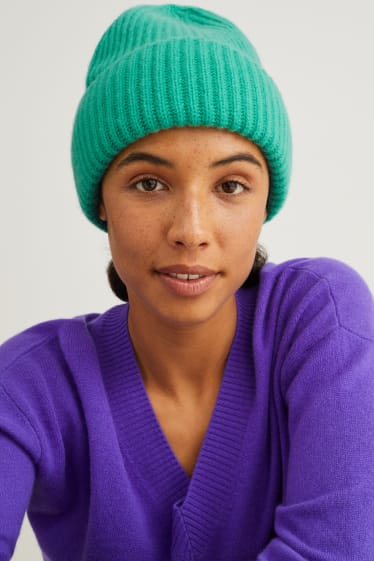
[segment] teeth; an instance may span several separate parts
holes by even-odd
[[[169,277],[170,276],[174,278],[177,278],[181,280],[195,280],[202,277],[204,275],[192,274],[183,274],[173,273],[169,273]]]

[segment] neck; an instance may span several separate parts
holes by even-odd
[[[236,303],[234,297],[223,305],[221,309],[211,318],[200,324],[189,326],[181,326],[161,322],[143,308],[139,310],[137,306],[130,305],[129,314],[129,331],[145,386],[149,390],[160,392],[178,401],[183,401],[187,395],[196,400],[200,399],[212,392],[218,391],[223,375],[225,365],[235,332],[236,324]]]

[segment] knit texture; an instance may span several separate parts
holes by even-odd
[[[100,183],[107,168],[120,151],[133,142],[153,132],[174,127],[193,126],[217,127],[241,134],[257,144],[261,149],[268,163],[270,178],[270,190],[267,221],[271,219],[281,208],[287,194],[291,163],[291,139],[288,118],[279,90],[263,68],[255,49],[241,31],[229,21],[203,9],[173,5],[150,6],[146,5],[128,9],[109,27],[98,44],[89,67],[86,84],[87,88],[78,108],[74,124],[72,144],[72,161],[76,186],[82,210],[93,223],[106,231],[106,223],[98,217]]]
[[[37,325],[0,347],[0,561],[9,561],[26,508],[46,560],[57,561],[359,561],[372,560],[374,537],[373,515],[374,417],[374,314],[372,297],[357,273],[336,261],[303,259],[277,265],[265,264],[258,287],[240,289],[236,296],[238,312],[237,326],[215,407],[191,479],[187,476],[170,446],[153,409],[141,377],[127,327],[129,305],[120,305],[107,312]]]

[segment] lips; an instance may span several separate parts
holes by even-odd
[[[210,268],[198,265],[193,266],[179,265],[175,265],[171,266],[163,267],[156,271],[166,287],[178,296],[188,297],[201,295],[209,289],[214,282],[218,273]]]
[[[187,274],[181,273],[177,273],[171,272],[173,273],[165,273],[174,278],[176,278],[182,280],[195,280],[203,277],[204,275],[193,274],[185,273]]]
[[[202,266],[198,265],[190,266],[181,264],[177,264],[160,268],[157,269],[157,272],[163,274],[168,274],[174,277],[178,278],[182,278],[181,275],[183,275],[183,280],[187,280],[189,276],[197,278],[205,276],[215,275],[217,272],[209,268]]]

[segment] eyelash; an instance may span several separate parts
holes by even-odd
[[[245,191],[250,191],[250,188],[241,182],[234,180],[227,180],[219,184],[219,186],[222,186],[226,184],[233,184],[237,186],[239,186],[243,189],[238,193],[225,193],[224,191],[220,191],[224,194],[227,195],[232,195],[234,196],[239,194]]]
[[[129,187],[135,190],[138,190],[137,187],[140,184],[147,181],[154,181],[161,185],[164,185],[163,182],[162,182],[156,178],[151,176],[146,176],[139,179],[135,182],[133,182]],[[150,191],[139,189],[139,191],[144,192],[152,193],[156,191],[154,190],[150,190]],[[156,190],[159,191],[159,190],[160,189]]]
[[[151,176],[145,176],[132,183],[130,186],[130,188],[146,193],[154,193],[159,191],[163,189],[153,189],[148,191],[144,189],[138,189],[138,185],[144,182],[149,181],[154,181],[164,187],[164,183],[155,177]],[[222,193],[222,194],[230,196],[235,196],[245,191],[249,192],[252,188],[239,181],[233,180],[227,180],[220,183],[219,186],[227,184],[234,184],[241,187],[243,189],[238,193],[226,193],[223,191],[218,191]]]

